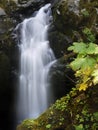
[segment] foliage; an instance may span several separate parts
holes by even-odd
[[[33,125],[37,125],[37,122],[35,120],[31,119],[27,119],[22,122],[23,127],[30,129],[34,128],[33,127]]]
[[[91,42],[90,43],[78,42],[74,42],[73,45],[68,48],[69,51],[74,51],[72,52],[76,53],[76,58],[70,63],[70,67],[75,71],[75,75],[77,79],[78,77],[78,81],[76,86],[78,87],[79,91],[83,90],[85,91],[88,87],[98,84],[98,45]]]
[[[47,127],[45,128],[50,129],[51,128],[51,124],[49,124],[45,126]]]
[[[76,120],[78,121],[78,125],[74,125],[75,129],[76,130],[89,130],[87,129],[97,130],[98,126],[98,124],[97,120],[98,122],[97,118],[98,120],[98,112],[92,113],[94,114],[88,113],[90,112],[86,110],[88,109],[82,111],[82,115],[78,114],[76,116]],[[95,116],[96,115],[97,115],[97,117]],[[97,114],[96,114],[96,113],[97,113]]]
[[[98,112],[95,112],[94,115],[94,119],[98,121]]]
[[[84,130],[83,125],[81,124],[76,126],[75,125],[75,130]]]
[[[83,32],[86,37],[87,38],[89,42],[95,42],[95,36],[94,35],[89,28],[87,28],[87,27],[83,29]]]
[[[81,10],[82,15],[86,17],[88,17],[90,15],[88,11],[86,9],[82,9],[84,10]]]
[[[97,92],[97,86],[93,87],[95,88],[89,88],[88,91],[84,92],[83,91],[81,92],[78,91],[77,88],[72,88],[72,89],[65,97],[61,97],[63,98],[57,100],[55,104],[54,104],[44,113],[41,116],[34,120],[27,120],[23,121],[22,125],[19,126],[17,130],[37,130],[52,130],[56,129],[61,130],[59,129],[74,130],[98,130],[98,115],[97,108],[94,107],[98,105],[98,102],[97,97],[98,99]],[[93,100],[92,98],[93,96]]]
[[[81,114],[77,114],[75,120],[76,118],[77,124],[78,124],[80,125],[75,125],[75,129],[78,130],[87,130],[91,128],[92,128],[93,124],[95,124],[96,120],[94,118],[94,114],[89,112],[88,109],[89,108],[83,108],[81,112]]]
[[[54,108],[61,111],[62,112],[66,110],[67,111],[68,110],[69,112],[68,107],[68,105],[72,98],[77,95],[77,89],[76,88],[72,88],[72,89],[69,94],[66,95],[65,99],[61,98],[61,99],[56,101],[54,105]],[[62,120],[62,119],[61,118],[61,120]]]

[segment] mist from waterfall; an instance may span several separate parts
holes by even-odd
[[[53,97],[52,96],[52,92],[50,86],[49,75],[49,71],[55,59],[55,57],[49,45],[48,36],[47,36],[50,23],[51,19],[51,6],[52,5],[48,4],[43,7],[37,12],[36,16],[26,19],[21,23],[20,38],[20,54],[21,52],[20,59],[20,70],[19,83],[18,96],[17,111],[18,119],[21,120],[25,119],[26,118],[35,118],[37,117],[43,112],[47,109],[50,104]]]

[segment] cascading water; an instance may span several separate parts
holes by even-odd
[[[21,24],[20,43],[20,48],[21,56],[20,60],[21,64],[20,71],[20,77],[18,101],[18,116],[19,120],[22,120],[26,118],[35,118],[41,114],[47,108],[49,104],[49,100],[50,100],[52,96],[50,91],[48,79],[49,79],[49,71],[52,64],[55,59],[54,55],[50,47],[49,46],[49,42],[47,38],[48,28],[50,23],[51,17],[50,13],[51,11],[50,4],[47,4],[39,10],[35,17],[29,18],[30,19],[25,19]]]

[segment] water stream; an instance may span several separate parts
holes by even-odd
[[[46,110],[50,103],[52,98],[52,93],[50,87],[49,75],[49,71],[55,59],[55,57],[49,45],[48,37],[47,37],[49,25],[50,25],[51,17],[51,9],[50,4],[48,4],[43,7],[37,12],[36,16],[26,19],[21,23],[20,40],[20,54],[21,52],[20,61],[20,74],[19,81],[18,100],[18,106],[17,110],[18,112],[18,116],[19,120],[22,120],[26,118],[35,118],[39,116],[40,114]]]

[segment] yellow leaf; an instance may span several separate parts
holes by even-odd
[[[97,76],[93,78],[93,81],[94,85],[98,84],[98,76]]]
[[[85,91],[88,87],[89,86],[85,83],[81,83],[83,84],[80,84],[79,89],[79,91],[83,91],[81,90]]]
[[[87,67],[83,72],[84,75],[90,76],[92,71],[93,70],[89,67]]]

